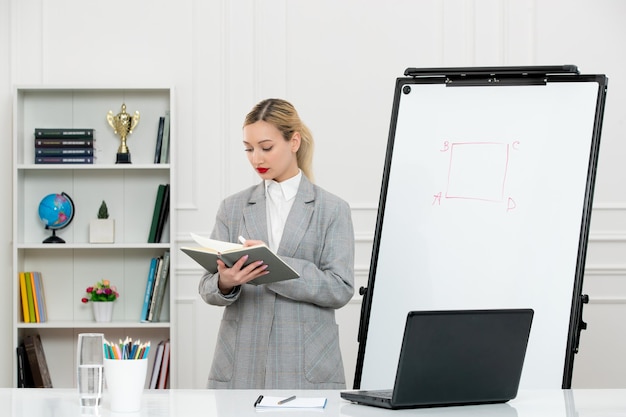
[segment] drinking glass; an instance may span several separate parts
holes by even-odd
[[[80,406],[99,406],[101,403],[103,387],[103,373],[104,357],[103,353],[104,335],[100,333],[82,333],[78,335],[77,356],[77,382],[80,401]]]

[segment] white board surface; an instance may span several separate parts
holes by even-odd
[[[560,388],[562,383],[575,276],[593,138],[599,85],[595,82],[558,82],[535,86],[497,86],[447,87],[443,84],[420,84],[407,81],[412,92],[399,94],[395,132],[392,119],[393,150],[389,168],[383,219],[377,226],[379,244],[369,318],[360,385],[361,389],[387,389],[393,386],[406,315],[412,310],[495,308],[533,308],[535,314],[520,388]]]

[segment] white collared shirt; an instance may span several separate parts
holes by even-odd
[[[300,170],[297,175],[289,179],[279,183],[273,180],[265,180],[268,233],[269,240],[268,245],[272,251],[277,252],[283,233],[286,221],[294,202],[301,179],[302,173]]]

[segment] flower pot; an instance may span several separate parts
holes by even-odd
[[[90,243],[114,243],[115,239],[115,223],[114,219],[94,219],[90,221],[89,240]]]
[[[93,301],[91,303],[93,308],[94,318],[96,322],[109,322],[112,320],[113,308],[114,302],[100,301],[101,302]]]

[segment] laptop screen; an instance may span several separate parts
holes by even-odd
[[[533,314],[532,309],[499,309],[491,310],[412,311],[408,313],[393,393],[392,403],[399,405],[428,404],[459,404],[509,401],[517,395]]]

